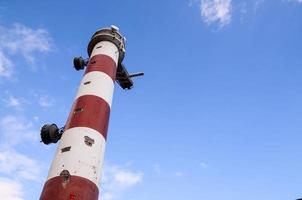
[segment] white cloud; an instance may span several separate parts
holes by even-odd
[[[38,116],[34,116],[33,118],[35,122],[38,122],[39,121],[39,117]]]
[[[179,177],[183,176],[183,172],[178,171],[178,172],[175,173],[175,176]]]
[[[0,173],[4,174],[8,176],[13,175],[13,177],[19,180],[39,181],[41,170],[38,162],[24,155],[11,150],[7,150],[5,151],[0,151]]]
[[[23,199],[22,196],[23,193],[22,188],[23,184],[36,182],[40,182],[41,178],[42,170],[43,163],[33,159],[23,153],[17,152],[18,147],[23,146],[20,144],[31,144],[35,141],[37,141],[37,132],[33,130],[33,126],[32,122],[25,119],[24,118],[11,115],[7,115],[0,119],[0,176],[8,178],[6,179],[0,178],[0,189],[1,199],[16,200]],[[5,190],[6,192],[1,191]]]
[[[21,108],[21,103],[19,99],[11,95],[10,95],[6,101],[7,106],[9,107],[13,107],[17,109]]]
[[[11,147],[18,144],[23,143],[27,141],[33,142],[38,140],[37,133],[33,129],[33,123],[30,121],[28,121],[21,117],[17,117],[12,115],[7,115],[0,120],[0,139],[1,143],[0,144],[1,146],[6,148]]]
[[[39,97],[39,101],[38,102],[41,107],[45,108],[53,106],[54,102],[54,99],[48,96],[48,95],[44,95]]]
[[[154,172],[157,174],[161,174],[161,168],[159,164],[154,164],[153,167]]]
[[[26,120],[21,117],[11,116],[13,115],[7,115],[0,120],[0,156],[0,173],[8,175],[14,175],[15,178],[27,180],[38,180],[40,172],[39,163],[36,161],[20,153],[16,152],[14,147],[24,143],[25,144],[28,142],[37,142],[37,133],[33,130],[33,126],[32,122]]]
[[[200,165],[202,168],[208,168],[208,164],[204,162],[201,162]]]
[[[8,200],[23,200],[23,190],[22,185],[18,182],[16,181],[3,178],[0,178],[0,189],[1,199]]]
[[[256,0],[254,3],[254,11],[257,11],[260,7],[261,5],[265,3],[265,0]]]
[[[9,50],[10,52],[15,53],[20,53],[24,56],[26,60],[32,63],[34,62],[34,58],[33,53],[36,52],[46,52],[50,51],[51,43],[51,38],[50,38],[48,33],[45,29],[41,29],[41,28],[35,30],[25,26],[21,24],[15,24],[10,28],[4,27],[0,27],[0,33],[2,34],[0,37],[0,43],[1,47]]]
[[[118,198],[124,191],[133,187],[141,182],[143,178],[143,173],[139,172],[134,172],[128,169],[126,169],[116,165],[110,165],[106,164],[104,167],[104,171],[102,180],[101,182],[103,190],[102,199],[105,200],[113,200]]]
[[[17,107],[20,106],[20,103],[18,99],[12,96],[10,96],[9,99],[8,105],[13,107]]]
[[[302,0],[287,0],[290,1],[300,3],[302,3]]]
[[[142,177],[143,176],[139,173],[135,173],[128,171],[119,170],[115,172],[114,179],[117,184],[121,187],[123,188],[127,188],[132,186],[140,182]]]
[[[302,3],[302,0],[281,0],[284,2],[289,2]]]
[[[0,76],[6,77],[7,78],[11,76],[12,74],[13,68],[13,64],[11,60],[5,56],[3,52],[2,52],[0,48]]]
[[[200,5],[201,16],[203,20],[206,24],[217,24],[221,27],[223,27],[231,22],[232,13],[232,9],[231,0],[201,0]]]
[[[13,24],[11,27],[7,27],[0,25],[0,75],[7,78],[12,76],[14,67],[13,58],[10,56],[19,54],[23,56],[26,61],[30,64],[35,64],[35,54],[40,53],[49,52],[52,46],[50,37],[48,33],[45,29],[32,29],[21,24]]]

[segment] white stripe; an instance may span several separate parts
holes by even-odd
[[[114,88],[114,83],[111,77],[110,77],[105,73],[97,71],[87,73],[82,80],[76,96],[76,99],[82,96],[87,95],[94,95],[99,97],[105,100],[108,104],[111,107]]]
[[[107,41],[103,41],[101,42],[100,42],[95,45],[90,57],[91,58],[96,55],[98,55],[100,54],[109,56],[113,59],[117,66],[119,56],[119,52],[117,47],[116,46],[116,45],[111,42]]]
[[[98,186],[100,178],[103,162],[105,146],[106,142],[104,138],[101,134],[94,130],[89,128],[83,127],[76,127],[65,131],[62,137],[48,175],[48,180],[54,177],[60,176],[60,173],[64,170],[68,170],[71,176],[74,175],[82,177],[87,179],[93,182]],[[90,146],[85,143],[84,139],[85,135],[94,140],[94,143]],[[62,148],[70,147],[70,151],[62,152]]]

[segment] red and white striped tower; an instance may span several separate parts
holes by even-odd
[[[99,193],[99,183],[102,169],[109,117],[112,99],[118,66],[125,68],[121,65],[125,52],[125,39],[118,31],[117,27],[113,26],[110,28],[102,29],[97,31],[92,37],[89,43],[88,48],[89,61],[83,78],[81,82],[74,102],[62,135],[45,184],[41,195],[40,200],[97,200]]]

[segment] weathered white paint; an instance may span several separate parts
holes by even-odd
[[[105,55],[109,56],[113,59],[117,66],[119,55],[119,51],[115,44],[111,43],[113,42],[106,41],[102,41],[102,42],[97,43],[94,48],[90,56],[90,58],[91,58],[96,55]]]
[[[107,102],[110,107],[111,107],[114,88],[114,83],[112,79],[105,73],[97,71],[87,73],[82,80],[75,99],[85,95],[92,95],[97,96],[101,98]]]
[[[58,147],[52,164],[48,176],[48,180],[52,178],[60,175],[63,170],[68,170],[70,174],[82,177],[94,182],[97,186],[100,178],[103,162],[105,146],[106,142],[103,136],[98,132],[90,128],[82,127],[77,127],[66,130],[62,136],[61,141]],[[94,140],[94,144],[92,146],[86,145],[84,140],[85,135]],[[70,151],[62,152],[62,149],[71,146]]]
[[[68,170],[71,176],[79,176],[88,179],[98,185],[100,179],[104,156],[106,141],[102,134],[95,130],[87,127],[77,127],[66,130],[63,134],[54,157],[48,176],[48,180],[54,177],[60,176],[60,173],[64,170]],[[93,71],[86,74],[85,75],[82,80],[75,99],[85,95],[95,95],[105,100],[111,108],[114,85],[114,81],[105,73],[97,71]],[[118,62],[119,54],[118,48],[112,43],[108,41],[102,41],[95,45],[90,58],[96,55],[106,55],[111,57],[117,65]],[[94,140],[94,144],[90,146],[85,143],[85,135]],[[62,149],[67,147],[71,147],[69,151],[62,152]],[[84,84],[88,82],[91,83]]]

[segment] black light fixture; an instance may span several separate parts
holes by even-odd
[[[74,67],[77,71],[82,70],[83,70],[88,63],[88,59],[84,59],[80,56],[81,57],[74,57],[73,61]]]
[[[59,129],[56,124],[46,124],[41,128],[41,132],[40,134],[41,138],[41,142],[42,142],[47,145],[51,143],[57,143],[59,139],[60,140],[62,135],[64,131],[64,127]]]

